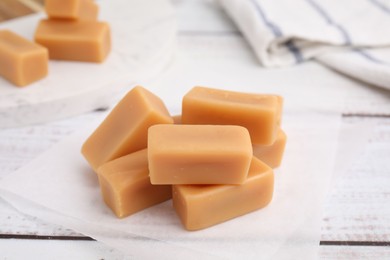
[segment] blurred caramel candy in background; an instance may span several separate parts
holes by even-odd
[[[45,10],[49,18],[70,19],[77,19],[96,20],[98,16],[99,8],[97,4],[92,0],[45,0]]]
[[[75,21],[55,20],[41,20],[35,34],[35,41],[48,49],[50,59],[59,60],[94,62],[103,62],[109,53],[111,48],[110,28],[107,23],[103,22],[80,20]]]
[[[43,78],[48,74],[48,53],[47,49],[16,34],[8,30],[0,30],[0,75],[15,85],[20,86],[25,86]]]
[[[109,23],[97,21],[99,8],[93,0],[46,0],[45,5],[45,9],[49,19],[41,20],[35,32],[35,41],[48,49],[50,59],[57,60],[77,61],[86,62],[92,62],[101,63],[106,59],[111,50],[111,35]]]

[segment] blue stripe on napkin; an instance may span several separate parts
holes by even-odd
[[[373,56],[365,51],[364,51],[361,49],[354,49],[354,51],[362,56],[368,60],[372,62],[377,64],[389,66],[390,64],[390,63],[389,63],[385,61],[383,61]]]
[[[269,20],[260,5],[256,0],[251,0],[252,4],[254,5],[257,12],[261,18],[263,22],[273,33],[276,37],[280,37],[284,35],[283,34],[280,28]]]
[[[314,0],[306,0],[307,3],[320,15],[325,19],[327,23],[337,29],[340,33],[343,38],[346,45],[351,45],[352,43],[351,37],[350,36],[343,26],[340,26],[342,25],[336,23],[320,4],[318,3]]]
[[[347,45],[352,45],[351,37],[349,35],[345,28],[335,22],[327,12],[322,8],[320,4],[319,4],[314,0],[306,0],[306,2],[324,18],[327,22],[329,24],[338,29],[342,36],[343,36],[344,40]],[[365,58],[365,59],[378,64],[384,65],[388,65],[387,63],[376,58],[367,53],[360,49],[354,49],[355,53],[360,55]],[[376,0],[368,0],[371,2],[375,4],[382,9],[387,12],[390,11],[388,8]]]
[[[258,1],[254,0],[250,0],[254,6],[262,21],[267,27],[271,30],[275,37],[282,37],[283,35],[282,31],[281,31],[280,27],[275,24],[268,19],[264,11],[258,2]],[[287,48],[293,55],[296,61],[296,63],[299,63],[303,61],[303,57],[298,47],[294,44],[293,40],[290,40],[285,43],[285,45]]]
[[[299,48],[295,45],[293,40],[292,39],[288,41],[285,44],[290,51],[291,52],[292,52],[295,58],[296,62],[296,63],[300,63],[304,61],[304,59],[301,52],[300,52]]]
[[[386,6],[386,5],[382,3],[377,0],[369,0],[368,2],[372,3],[373,5],[377,7],[381,10],[389,15],[390,15],[390,8]]]

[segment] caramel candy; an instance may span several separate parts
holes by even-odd
[[[12,83],[18,86],[24,86],[34,82],[43,78],[48,74],[48,53],[47,49],[24,38],[8,30],[2,30],[0,33],[0,75]]]
[[[257,158],[253,157],[250,167],[248,177],[242,185],[173,185],[172,191],[173,201],[173,205],[183,224],[187,230],[196,230],[203,229],[261,208],[266,206],[272,200],[274,178],[272,169]]]
[[[45,10],[47,14],[50,18],[69,19],[77,19],[96,20],[97,18],[99,9],[97,4],[96,4],[91,0],[45,0]]]
[[[182,104],[182,124],[203,124],[234,125],[240,125],[247,128],[251,136],[252,144],[270,145],[275,141],[280,124],[282,108],[282,98],[275,95],[268,95],[252,94],[220,90],[202,87],[194,87],[191,91],[184,96]]]
[[[247,175],[252,156],[252,147],[249,134],[247,130],[241,126],[215,125],[156,125],[149,128],[148,137],[148,150],[150,177],[152,184],[240,184],[244,182]]]
[[[287,138],[287,137],[283,130],[279,129],[278,133],[277,138],[273,144],[268,146],[257,145],[253,145],[253,152],[254,156],[255,156],[268,165],[272,168],[276,168],[276,167],[280,166],[282,160],[286,142]]]
[[[121,100],[101,124],[84,143],[82,149],[82,153],[94,170],[104,163],[142,149],[147,148],[147,136],[148,128],[155,124],[172,124],[173,120],[161,99],[142,87],[138,86],[127,93],[125,97]]]
[[[181,124],[181,115],[174,115],[176,116],[172,116],[174,123],[175,124]]]
[[[49,49],[49,59],[93,62],[103,62],[109,53],[111,48],[110,29],[108,24],[104,22],[89,21],[83,20],[74,21],[56,20],[42,20],[39,24],[35,34],[35,41]]]
[[[151,185],[149,176],[147,150],[145,149],[119,158],[106,163],[99,167],[97,171],[102,194],[105,202],[120,219],[152,206],[165,201],[171,198],[171,185]]]

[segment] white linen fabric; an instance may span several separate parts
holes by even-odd
[[[390,0],[345,0],[341,1],[335,0],[217,0],[237,25],[250,44],[261,64],[266,67],[279,67],[293,65],[314,58],[321,63],[349,76],[383,88],[390,89]]]

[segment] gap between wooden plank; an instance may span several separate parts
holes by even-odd
[[[342,117],[361,117],[365,118],[363,117],[378,118],[390,118],[390,114],[371,114],[355,113],[344,113],[343,112]]]
[[[78,241],[96,241],[93,238],[85,236],[60,236],[40,235],[33,235],[15,234],[0,234],[0,239],[16,239],[35,240],[59,240]]]
[[[56,240],[79,241],[97,241],[91,237],[83,236],[60,236],[38,235],[34,235],[12,234],[0,234],[0,239],[24,239],[29,240],[27,239],[34,240]],[[379,246],[377,247],[386,246],[390,246],[390,241],[320,241],[320,246]]]
[[[323,246],[379,246],[377,247],[386,246],[390,246],[390,241],[320,241],[320,245]]]

